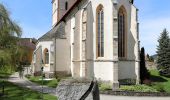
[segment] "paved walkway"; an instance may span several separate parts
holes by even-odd
[[[55,88],[51,88],[46,86],[43,86],[43,90],[42,91],[42,86],[41,86],[29,81],[29,80],[24,77],[23,79],[19,78],[19,74],[18,73],[14,73],[16,74],[11,75],[8,80],[8,81],[20,86],[26,88],[30,88],[28,89],[34,90],[40,92],[44,91],[42,92],[45,93],[46,93],[56,96],[56,89]]]
[[[119,96],[105,95],[100,95],[100,99],[103,100],[170,100],[170,97],[135,97],[123,96]]]

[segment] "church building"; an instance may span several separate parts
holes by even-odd
[[[120,80],[129,79],[136,80],[137,85],[139,82],[139,68],[140,70],[139,62],[140,64],[139,55],[139,32],[138,13],[138,9],[134,5],[132,0],[52,0],[52,29],[40,38],[37,44],[37,48],[34,53],[33,70],[34,74],[40,72],[42,66],[44,66],[44,73],[53,73],[65,75],[70,75],[73,77],[91,78],[90,79],[96,78],[98,80],[109,82],[113,84],[113,89],[118,89]]]

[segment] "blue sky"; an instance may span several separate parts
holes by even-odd
[[[23,36],[21,37],[33,37],[37,38],[44,34],[46,32],[51,28],[52,9],[51,4],[51,0],[0,0],[0,3],[3,3],[10,12],[11,14],[11,18],[13,19],[22,27],[23,31]]]
[[[3,3],[11,13],[11,18],[15,20],[23,29],[23,36],[21,37],[33,37],[37,38],[41,36],[51,28],[51,23],[52,13],[51,0],[0,0],[0,3]],[[170,33],[170,0],[133,0],[135,1],[135,5],[139,10],[140,33],[140,35],[141,47],[145,47],[146,52],[150,54],[150,55],[155,54],[156,50],[157,40],[160,34],[165,27]]]

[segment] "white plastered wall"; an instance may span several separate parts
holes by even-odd
[[[139,63],[137,62],[136,61],[139,55],[138,51],[137,48],[138,50],[137,43],[138,43],[137,36],[137,28],[136,11],[136,7],[135,9],[134,5],[130,4],[128,1],[124,0],[118,0],[118,9],[123,5],[125,7],[127,14],[127,27],[128,25],[127,30],[127,56],[126,61],[119,61],[119,79],[135,79],[137,78],[138,70]]]
[[[54,43],[51,41],[41,41],[43,42],[39,42],[36,47],[37,49],[40,45],[42,48],[42,56],[44,59],[43,53],[46,48],[48,49],[49,53],[49,58],[52,58],[51,57],[51,45]],[[51,70],[50,66],[51,68],[50,64],[52,63],[51,60],[52,59],[49,59],[49,64],[45,65],[44,68],[44,72],[50,72],[51,71],[50,68]]]
[[[93,24],[93,55],[94,55],[93,58],[95,62],[94,63],[94,76],[98,79],[100,79],[106,81],[111,81],[112,83],[113,79],[113,62],[110,60],[113,60],[113,29],[112,24],[113,26],[112,11],[112,1],[110,0],[91,0],[92,5],[93,19],[94,19]],[[103,5],[104,13],[104,57],[100,58],[97,58],[96,53],[96,10],[97,8],[100,4]]]
[[[88,71],[89,69],[88,73],[91,77],[93,75],[98,79],[99,79],[107,81],[113,81],[113,66],[114,62],[113,55],[113,44],[113,29],[114,31],[113,24],[113,7],[112,0],[90,0],[91,2],[90,6],[88,6],[88,10],[87,31],[87,60],[92,60],[87,63]],[[136,18],[132,18],[133,20],[131,20],[131,16],[135,13],[133,10],[137,9],[135,7],[134,9],[130,3],[129,5],[129,1],[122,0],[118,0],[118,8],[122,5],[124,5],[127,11],[128,23],[128,33],[127,38],[128,40],[127,57],[129,61],[123,62],[119,62],[119,73],[119,79],[130,78],[134,78],[136,77],[135,70],[135,60],[137,53],[135,48],[136,40],[135,41],[136,35],[134,23],[136,22],[134,19]],[[96,55],[96,8],[101,4],[102,4],[104,8],[104,57],[102,58],[97,58]],[[81,13],[79,12],[75,14],[74,11],[76,11],[77,10],[73,10],[74,16],[72,13],[67,19],[66,22],[66,26],[67,42],[70,46],[69,51],[70,49],[70,59],[75,58],[74,60],[80,60],[80,55],[81,55],[79,51],[81,51],[80,48],[80,40],[77,39],[76,50],[73,46],[72,48],[72,43],[75,43],[71,40],[75,40],[75,37],[72,29],[75,23],[75,22],[71,21],[72,18],[77,16],[81,17]],[[74,70],[72,60],[69,60],[70,64],[62,69],[60,70],[67,70],[67,66],[69,71],[70,68],[73,76],[74,74]],[[81,18],[79,18],[75,20],[80,20],[76,22],[78,28],[76,28],[76,32],[78,32],[78,34],[80,34],[81,27]],[[63,43],[66,43],[62,40],[58,40],[61,44],[58,45],[59,50],[62,50],[60,47],[64,45]],[[75,51],[78,50],[78,52],[72,52],[74,48]],[[59,59],[61,66],[63,65]],[[131,9],[134,12],[132,13],[131,14]],[[65,46],[61,48],[66,49]],[[62,55],[60,53],[58,56]],[[60,42],[63,41],[62,43]],[[76,53],[78,54],[73,54]]]
[[[56,71],[59,72],[67,72],[64,74],[70,74],[70,67],[69,69],[70,63],[70,48],[68,40],[64,39],[56,39]]]

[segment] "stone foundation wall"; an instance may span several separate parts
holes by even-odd
[[[52,78],[56,77],[54,78],[59,77],[68,77],[72,75],[68,74],[68,72],[64,71],[57,71],[55,72],[44,72],[45,78]],[[38,72],[33,73],[34,76],[41,76],[41,71],[36,71]]]

